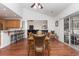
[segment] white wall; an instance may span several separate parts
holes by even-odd
[[[64,20],[62,19],[56,21],[58,21],[58,27],[55,27],[55,32],[58,36],[59,41],[64,42],[64,25],[63,27],[64,23],[63,24]]]
[[[64,25],[63,27],[64,23],[63,24],[64,20],[62,19],[60,20],[59,21],[59,30],[58,28],[59,32],[58,34],[59,36],[59,40],[62,42],[64,42]]]
[[[79,3],[75,3],[71,5],[60,13],[59,15],[55,17],[55,22],[56,20],[60,20],[59,23],[59,27],[55,27],[55,31],[58,35],[59,36],[59,40],[62,41],[62,40],[64,36],[65,35],[60,35],[64,33],[63,28],[61,27],[65,26],[62,24],[65,23],[61,20],[63,19],[67,16],[68,16],[78,11],[79,11],[79,7],[78,9],[79,5]]]
[[[31,11],[27,9],[24,9],[23,12],[22,18],[23,17],[22,21],[25,21],[25,29],[27,34],[27,20],[47,20],[48,22],[48,29],[49,31],[54,30],[55,26],[54,28],[54,18],[43,14],[38,13],[34,11]]]
[[[27,29],[29,29],[29,25],[33,25],[34,27],[34,29],[39,30],[37,29],[43,30],[43,28],[44,30],[43,25],[47,25],[47,23],[48,25],[47,20],[35,20],[31,21],[27,21]],[[46,30],[49,28],[45,29]]]

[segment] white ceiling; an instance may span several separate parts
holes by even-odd
[[[22,8],[24,8],[38,12],[44,14],[51,16],[56,16],[57,15],[66,8],[72,4],[73,3],[41,3],[44,8],[42,9],[36,9],[29,7],[34,3],[25,3],[21,4],[22,6]]]
[[[18,3],[19,6],[21,6],[19,7],[23,9],[24,8],[34,11],[44,14],[51,16],[52,16],[52,17],[57,15],[66,8],[72,4],[73,3],[41,3],[43,7],[43,9],[34,9],[30,7],[33,3]],[[20,16],[15,13],[7,7],[2,4],[0,4],[0,17],[7,18],[20,18]]]
[[[21,17],[11,10],[7,7],[0,3],[0,17],[3,18],[21,18]]]

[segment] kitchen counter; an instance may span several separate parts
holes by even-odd
[[[24,37],[24,30],[20,30],[19,28],[19,30],[17,29],[15,30],[1,30],[0,33],[1,38],[0,36],[1,39],[0,42],[1,40],[1,44],[0,48],[3,48],[9,45],[13,42],[16,42],[14,41],[15,39],[18,40],[22,39],[22,36],[24,39],[23,35]],[[22,33],[22,31],[23,31],[23,32]]]

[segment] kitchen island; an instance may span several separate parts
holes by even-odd
[[[1,30],[0,33],[0,48],[3,48],[11,44],[16,42],[16,44],[18,40],[24,39],[24,32],[25,34],[24,30],[23,30],[17,29],[19,30]]]

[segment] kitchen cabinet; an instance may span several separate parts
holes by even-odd
[[[24,30],[18,30],[14,31],[12,31],[8,32],[13,34],[10,34],[11,39],[11,43],[17,42],[19,40],[24,39]]]
[[[0,34],[0,47],[1,45],[1,32]]]
[[[6,25],[4,20],[2,20],[4,19],[0,20],[0,30],[1,30],[5,29],[5,25]]]
[[[6,23],[6,27],[7,29],[12,28],[20,28],[20,20],[8,20]]]
[[[3,21],[0,20],[0,30],[4,29],[3,28]]]
[[[7,20],[0,20],[0,30],[5,30],[15,28],[20,28],[20,20],[16,19],[11,19]]]

